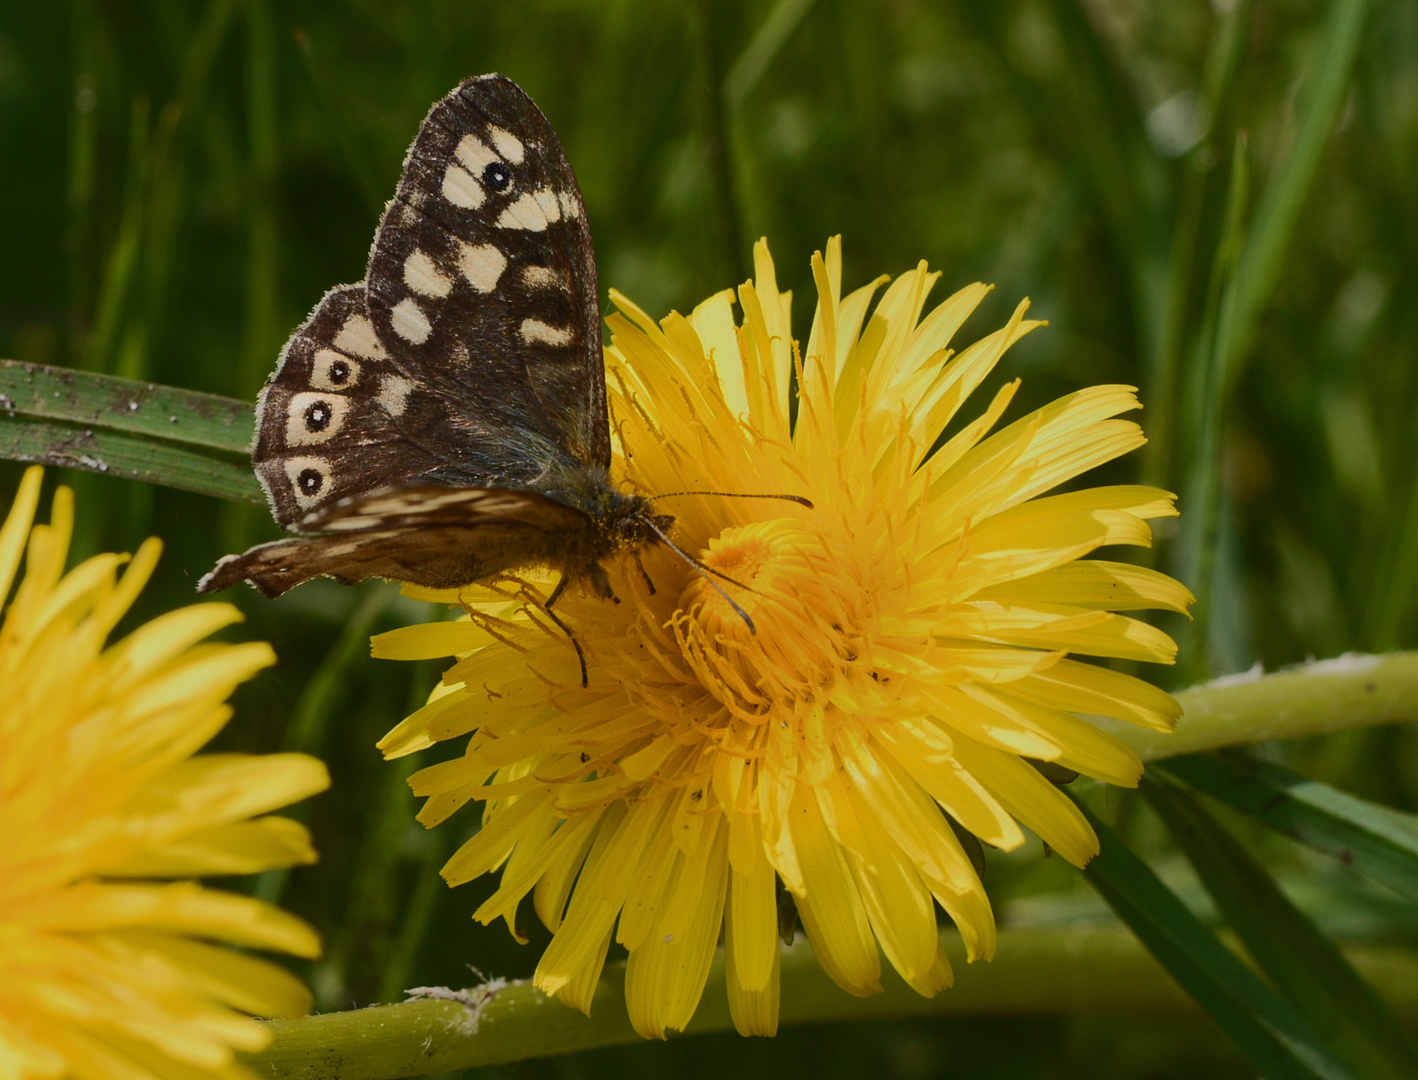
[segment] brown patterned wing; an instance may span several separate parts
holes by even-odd
[[[199,594],[224,589],[245,579],[264,595],[272,598],[309,579],[327,575],[348,585],[378,576],[434,588],[454,588],[525,566],[564,563],[567,551],[580,547],[592,523],[582,512],[530,491],[455,488],[439,485],[412,485],[347,496],[300,519],[298,527],[312,535],[277,540],[220,560],[198,585]]]
[[[368,315],[364,285],[339,286],[327,293],[289,340],[258,402],[253,464],[279,524],[289,529],[302,517],[351,493],[405,482],[439,467],[441,456],[436,431],[452,426],[444,403],[415,384],[390,359],[374,331]]]
[[[367,276],[369,314],[378,337],[408,377],[447,402],[460,435],[448,448],[447,473],[464,483],[516,486],[531,482],[558,459],[607,468],[610,455],[594,251],[579,188],[561,144],[543,114],[521,88],[498,74],[467,80],[429,111],[410,150],[396,195],[387,208],[373,244]],[[508,451],[488,455],[488,446]]]

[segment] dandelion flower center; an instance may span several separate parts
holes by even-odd
[[[861,606],[861,589],[849,572],[851,563],[835,556],[828,539],[787,518],[729,528],[712,540],[700,558],[710,570],[734,580],[718,582],[755,622],[752,630],[716,587],[702,577],[690,581],[681,598],[681,610],[687,614],[682,648],[712,694],[737,713],[762,714],[777,706],[790,708],[815,701],[830,691],[845,666],[857,658],[853,640]]]

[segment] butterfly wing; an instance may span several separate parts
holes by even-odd
[[[297,523],[302,531],[316,534],[273,541],[224,558],[197,584],[199,594],[224,589],[245,579],[266,597],[276,597],[298,584],[322,575],[350,584],[377,576],[435,588],[454,588],[538,561],[555,562],[586,535],[592,524],[584,513],[528,490],[450,488],[442,485],[412,485],[347,496],[302,517]]]
[[[437,468],[441,460],[434,433],[450,424],[445,404],[432,395],[414,394],[415,384],[395,365],[377,338],[369,319],[363,284],[332,288],[290,338],[259,400],[252,461],[278,522],[287,529],[313,510],[356,492],[405,482]]]
[[[558,138],[534,103],[513,82],[494,74],[466,81],[430,110],[411,146],[400,183],[377,231],[365,283],[333,289],[292,337],[260,401],[253,460],[280,525],[316,535],[278,541],[223,559],[198,587],[205,593],[247,579],[269,596],[321,574],[349,582],[376,576],[447,588],[536,562],[562,565],[588,542],[592,519],[566,503],[596,506],[604,494],[610,450],[593,246],[579,189]]]
[[[605,469],[610,465],[610,448],[594,252],[579,187],[560,142],[540,110],[518,86],[498,74],[469,79],[431,109],[411,146],[395,197],[387,207],[373,245],[367,276],[369,312],[376,334],[415,384],[446,401],[461,431],[446,449],[450,473],[488,485],[518,486],[532,482],[560,459]]]

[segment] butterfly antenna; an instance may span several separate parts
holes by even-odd
[[[773,499],[793,502],[811,510],[815,508],[813,503],[804,497],[790,494],[759,494],[713,491],[680,491],[669,493],[663,493],[648,498],[644,501],[648,503],[661,499],[689,495],[699,495],[756,499]]]
[[[715,589],[742,619],[752,634],[756,634],[756,627],[751,617],[709,574],[718,572],[707,566],[691,554],[678,547],[657,525],[646,517],[646,522],[649,526],[666,545],[694,568],[699,575]],[[719,574],[741,588],[748,588],[725,575]]]

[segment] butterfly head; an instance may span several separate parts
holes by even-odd
[[[610,497],[603,520],[610,547],[619,550],[631,550],[640,548],[661,538],[672,529],[675,521],[673,515],[657,513],[653,511],[651,500],[638,495],[628,495],[614,491]]]

